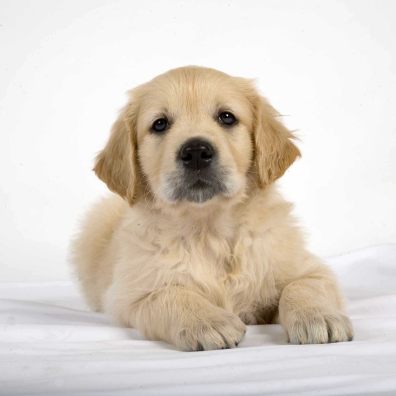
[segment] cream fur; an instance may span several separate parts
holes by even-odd
[[[306,250],[301,233],[291,213],[292,205],[284,200],[277,191],[274,182],[300,154],[292,141],[293,135],[282,125],[275,110],[256,91],[250,81],[205,68],[188,67],[173,70],[133,90],[128,103],[115,123],[109,143],[97,158],[95,172],[116,194],[101,201],[88,213],[80,233],[72,244],[72,259],[87,300],[93,309],[106,312],[122,324],[139,329],[147,338],[164,340],[184,350],[216,349],[236,346],[243,337],[246,324],[267,323],[278,319],[286,331],[291,343],[320,343],[352,340],[351,325],[343,310],[342,298],[333,275],[321,261]],[[219,148],[220,164],[227,169],[228,193],[211,199],[205,203],[169,202],[167,191],[171,187],[166,178],[175,168],[174,151],[189,137],[198,133]],[[213,113],[219,105],[232,109],[240,121],[232,132],[226,131],[213,120]],[[163,137],[151,136],[148,126],[163,108],[173,117],[173,125]]]

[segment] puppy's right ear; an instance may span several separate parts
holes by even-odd
[[[255,161],[257,169],[259,186],[263,188],[273,182],[284,174],[288,167],[301,155],[299,150],[293,142],[295,137],[283,124],[279,119],[279,113],[262,97],[258,95],[255,100],[256,125],[254,129]]]
[[[132,205],[136,200],[138,180],[137,147],[136,125],[134,112],[128,104],[121,112],[118,118],[112,128],[110,137],[106,147],[96,156],[96,163],[93,170],[96,174],[108,187],[112,191],[118,194],[125,199]]]

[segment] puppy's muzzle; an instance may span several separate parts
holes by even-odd
[[[177,168],[166,177],[165,195],[169,201],[176,201],[185,200],[190,202],[201,203],[205,202],[217,195],[228,193],[228,187],[226,183],[228,179],[228,172],[220,163],[220,157],[221,153],[207,140],[201,137],[198,136],[187,139],[179,148],[176,153]]]
[[[183,144],[178,154],[178,160],[182,162],[183,166],[188,169],[195,170],[200,170],[208,167],[212,162],[215,156],[215,151],[212,145],[207,141],[200,138],[192,138]]]

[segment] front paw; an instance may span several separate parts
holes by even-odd
[[[176,345],[181,349],[188,351],[196,351],[235,348],[243,337],[246,331],[246,326],[237,316],[229,312],[220,310],[212,315],[207,315],[199,319],[195,317],[178,332],[176,339]]]
[[[351,341],[353,338],[353,330],[350,320],[344,315],[338,312],[323,312],[318,309],[313,309],[309,310],[303,310],[290,313],[285,324],[286,330],[291,344],[312,344],[329,343]]]

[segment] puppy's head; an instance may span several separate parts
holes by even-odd
[[[115,123],[108,144],[98,156],[94,170],[110,189],[128,200],[130,204],[145,195],[165,204],[191,203],[200,204],[235,199],[243,195],[248,187],[263,188],[281,176],[300,153],[291,140],[293,136],[279,120],[277,112],[258,94],[249,80],[229,76],[216,70],[197,67],[185,67],[172,70],[131,91],[130,99]]]

